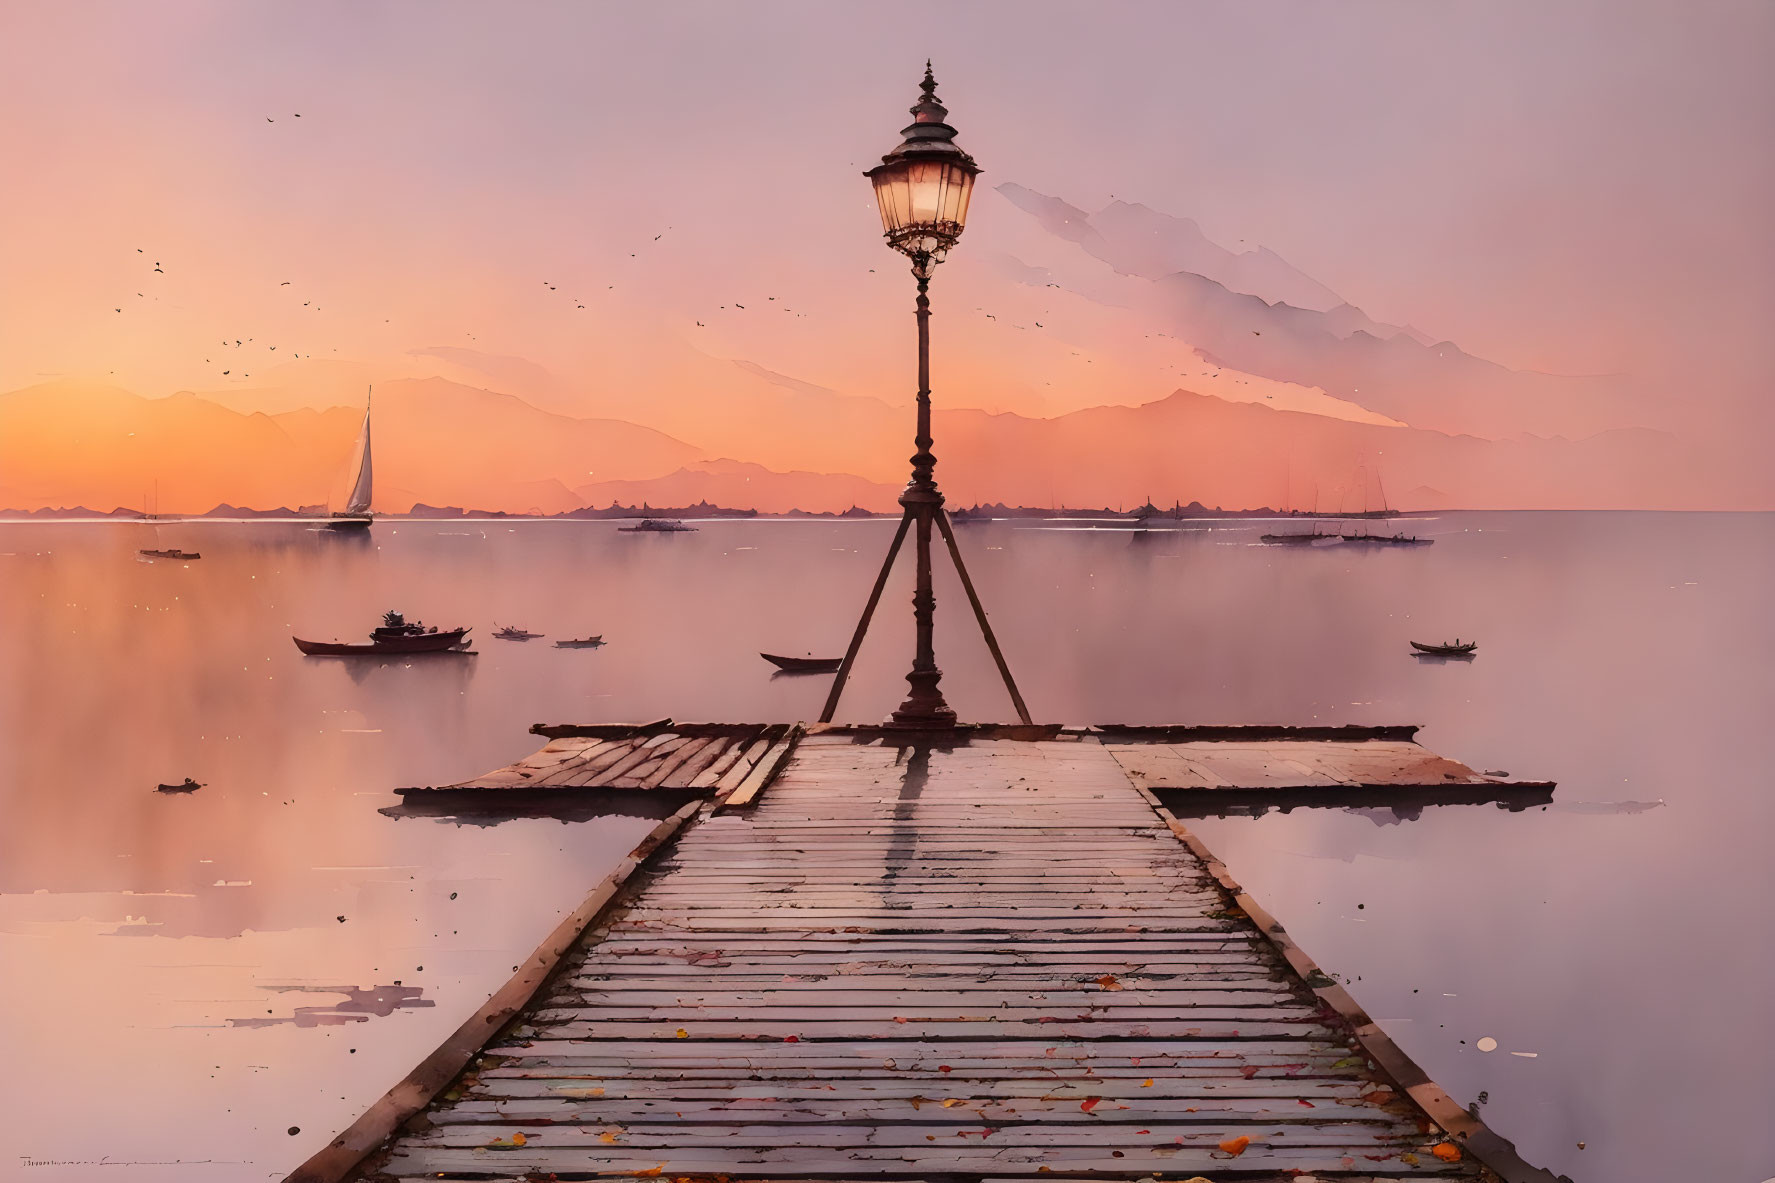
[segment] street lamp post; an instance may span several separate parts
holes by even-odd
[[[937,97],[935,81],[928,61],[919,100],[911,109],[915,121],[903,130],[904,141],[866,174],[873,183],[888,245],[908,256],[917,285],[918,376],[916,445],[910,481],[898,500],[904,509],[900,526],[829,695],[821,721],[829,723],[893,563],[910,527],[915,527],[916,581],[913,603],[917,639],[907,698],[892,714],[892,725],[907,728],[950,728],[957,721],[939,689],[941,672],[935,662],[933,634],[935,604],[931,576],[931,535],[933,524],[941,531],[983,633],[1023,723],[1031,722],[963,563],[934,478],[929,370],[929,282],[934,270],[958,240],[965,225],[974,179],[980,170],[971,156],[954,144],[956,130],[945,122],[948,112]]]

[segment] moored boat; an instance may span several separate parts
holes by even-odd
[[[1340,535],[1341,541],[1346,544],[1384,546],[1420,546],[1433,544],[1433,539],[1401,534],[1387,535],[1377,535],[1362,533]]]
[[[683,532],[695,532],[698,528],[686,525],[679,521],[672,519],[643,519],[637,526],[618,527],[619,532],[651,532],[660,533]]]
[[[297,637],[292,639],[302,654],[314,656],[357,656],[402,655],[467,651],[466,634],[472,630],[467,627],[444,630],[415,621],[407,622],[400,612],[390,611],[384,615],[383,624],[371,632],[369,644],[359,643],[310,641]]]
[[[584,638],[555,641],[555,647],[562,648],[582,648],[597,647],[603,645],[602,634]]]
[[[843,658],[831,658],[799,657],[761,653],[760,656],[783,671],[793,673],[824,673],[835,672],[842,663]]]
[[[516,641],[523,641],[542,638],[544,634],[530,632],[524,629],[511,626],[499,626],[497,624],[493,636],[498,639]]]
[[[205,786],[188,776],[183,782],[176,784],[159,783],[155,791],[166,794],[191,793]]]
[[[187,561],[201,559],[201,552],[190,552],[175,548],[156,549],[150,548],[138,549],[138,555],[149,558]]]
[[[1429,644],[1413,641],[1409,642],[1416,651],[1423,654],[1446,656],[1455,656],[1471,654],[1476,651],[1477,642],[1461,642],[1458,637],[1451,643]]]

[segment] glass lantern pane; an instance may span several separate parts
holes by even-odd
[[[918,161],[910,164],[908,171],[910,194],[910,213],[909,222],[924,225],[930,224],[938,219],[947,171],[947,165],[938,162]]]
[[[892,169],[876,174],[873,178],[878,204],[882,219],[885,233],[890,233],[908,223],[910,212],[910,191],[904,169]]]
[[[974,176],[964,170],[956,170],[960,174],[954,219],[958,227],[965,226],[970,202]]]
[[[960,224],[965,216],[965,206],[971,187],[971,176],[963,169],[954,165],[946,165],[940,216],[942,221]]]

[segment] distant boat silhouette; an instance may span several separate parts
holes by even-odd
[[[1458,636],[1453,643],[1430,644],[1413,641],[1409,642],[1416,651],[1423,654],[1442,656],[1456,656],[1472,654],[1476,651],[1477,642],[1460,642]]]
[[[619,527],[619,532],[657,532],[661,533],[678,532],[695,532],[698,528],[685,525],[681,522],[670,519],[643,519],[638,525],[630,527]]]

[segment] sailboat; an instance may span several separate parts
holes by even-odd
[[[1389,535],[1370,534],[1365,526],[1359,533],[1343,532],[1341,538],[1344,544],[1363,546],[1400,546],[1411,547],[1432,545],[1435,540],[1415,535],[1408,535],[1397,531]],[[1364,477],[1364,508],[1361,518],[1397,516],[1398,511],[1390,509],[1386,502],[1384,487],[1377,471],[1376,484],[1380,494],[1382,508],[1378,513],[1368,509],[1366,477],[1366,462],[1362,463],[1360,470]]]
[[[328,525],[335,529],[367,529],[372,523],[371,507],[373,483],[372,472],[370,394],[374,392],[372,387],[366,397],[366,411],[357,445],[357,458],[355,476],[349,498],[343,511],[332,514]]]
[[[1320,532],[1316,521],[1318,514],[1318,487],[1315,480],[1313,487],[1313,515],[1315,522],[1308,532],[1267,532],[1260,535],[1260,541],[1267,545],[1298,546],[1311,546],[1323,540],[1337,540],[1339,536],[1335,534],[1325,534]],[[1301,512],[1292,505],[1291,466],[1285,478],[1285,491],[1283,513],[1288,516],[1296,516]]]
[[[179,548],[165,548],[158,546],[161,541],[159,523],[161,516],[158,512],[158,484],[156,480],[153,502],[153,511],[144,510],[141,521],[153,525],[156,546],[151,548],[139,548],[137,553],[141,558],[186,561],[201,559],[201,553],[193,551],[185,551]],[[145,493],[144,498],[145,507],[150,504]]]

